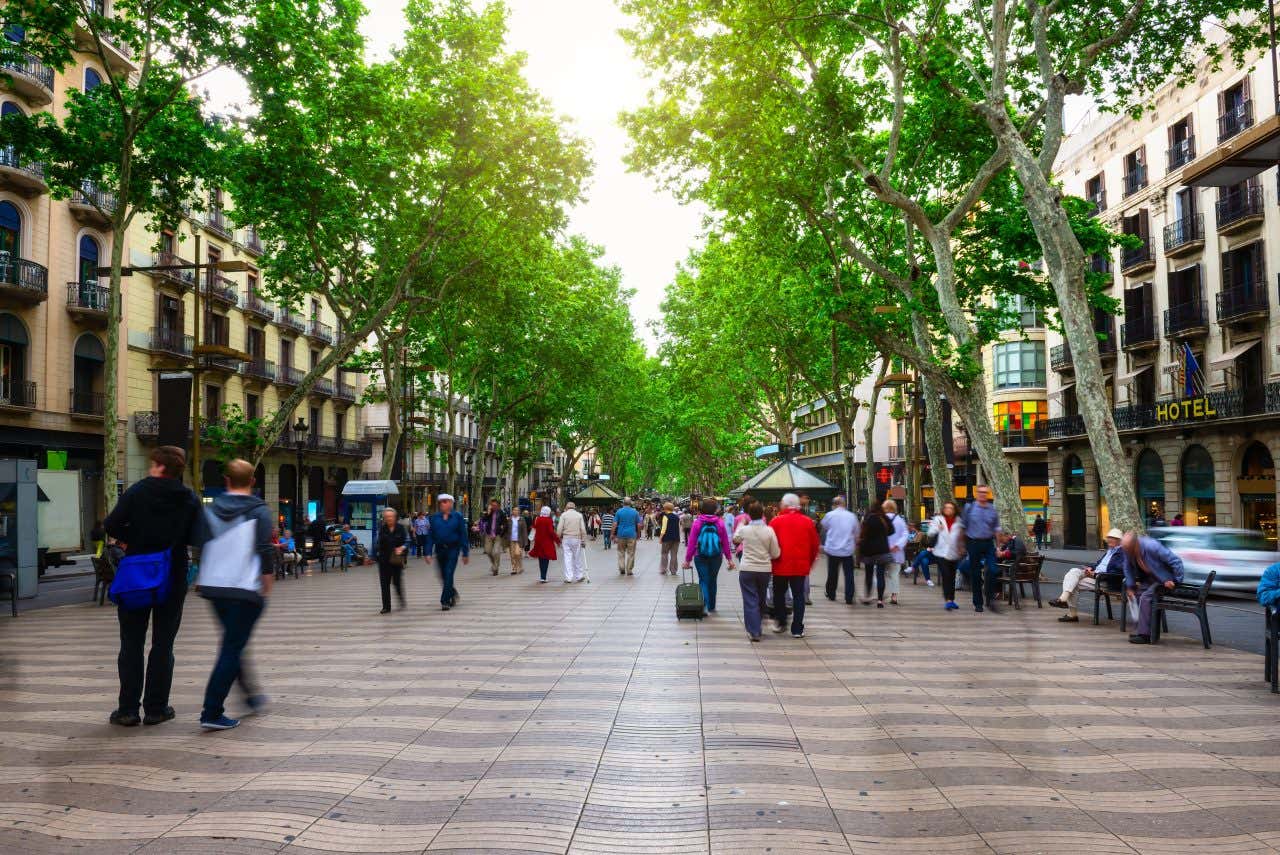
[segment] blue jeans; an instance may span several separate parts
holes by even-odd
[[[457,563],[461,552],[460,547],[436,546],[435,554],[440,570],[442,582],[441,605],[452,606],[457,595],[454,580]]]
[[[930,563],[934,560],[932,553],[926,550],[921,550],[914,559],[912,565],[913,569],[922,572],[926,581],[930,581]]]
[[[603,533],[603,539],[604,549],[609,549],[611,545],[611,541],[612,533],[610,530],[605,530]]]
[[[211,599],[210,603],[224,630],[220,650],[206,688],[201,719],[205,721],[216,719],[223,715],[225,702],[233,683],[238,681],[247,696],[255,695],[257,690],[248,671],[243,662],[243,652],[249,640],[254,626],[261,615],[264,605],[246,600],[228,599]]]
[[[549,559],[545,558],[538,558],[540,576],[541,580],[545,581],[547,577],[547,573],[549,568]]]
[[[698,574],[699,582],[707,611],[716,611],[717,578],[723,559],[723,555],[709,556],[695,555],[694,562]]]
[[[743,599],[744,624],[749,635],[753,637],[762,635],[762,621],[772,573],[755,571],[743,571],[738,575]]]
[[[984,575],[982,571],[984,563],[987,569],[986,578],[987,598],[993,598],[996,591],[998,576],[994,538],[970,539],[967,543],[967,552],[970,570],[970,583],[973,593],[973,602],[976,608],[984,605]]]

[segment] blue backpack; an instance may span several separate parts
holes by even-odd
[[[126,610],[136,610],[154,606],[166,601],[170,592],[170,570],[172,562],[171,550],[137,555],[126,555],[119,563],[108,594],[111,601]]]
[[[714,522],[710,523],[704,522],[697,537],[698,555],[705,557],[714,557],[722,554],[721,544],[719,532]]]

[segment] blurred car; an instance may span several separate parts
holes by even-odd
[[[1180,557],[1184,563],[1185,582],[1202,585],[1210,571],[1218,571],[1213,586],[1214,591],[1229,591],[1253,594],[1265,569],[1280,560],[1273,543],[1260,532],[1253,530],[1203,526],[1154,527],[1147,532]]]

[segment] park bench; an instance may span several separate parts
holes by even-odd
[[[1121,631],[1127,631],[1127,608],[1124,584],[1124,577],[1122,573],[1105,573],[1095,574],[1095,593],[1093,623],[1097,626],[1100,622],[1100,607],[1105,604],[1108,620],[1113,620],[1112,601],[1113,597],[1120,611]]]
[[[1040,554],[1028,554],[1017,562],[1008,561],[999,563],[1000,576],[997,582],[1005,595],[1005,602],[1017,609],[1021,609],[1021,602],[1025,595],[1025,585],[1030,584],[1033,596],[1038,608],[1043,608],[1040,586],[1040,578],[1044,557]]]
[[[1207,611],[1207,599],[1217,572],[1211,570],[1202,586],[1182,583],[1171,589],[1157,588],[1153,612],[1152,631],[1151,640],[1153,644],[1158,643],[1162,631],[1168,632],[1166,613],[1172,611],[1195,614],[1199,620],[1204,648],[1209,650],[1212,640]]]
[[[323,551],[321,559],[321,571],[326,573],[329,567],[334,567],[346,572],[349,568],[346,551],[339,541],[326,541],[323,545]]]

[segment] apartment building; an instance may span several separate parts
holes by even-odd
[[[158,376],[162,371],[191,370],[196,339],[198,280],[199,344],[222,349],[226,355],[202,357],[195,394],[204,424],[220,422],[224,405],[237,404],[250,418],[270,416],[343,332],[318,298],[296,307],[276,307],[262,296],[262,277],[256,265],[263,248],[253,228],[233,224],[224,213],[230,205],[217,187],[176,231],[156,232],[149,222],[138,221],[126,236],[125,263],[138,270],[123,281],[117,411],[113,414],[123,437],[119,484],[102,485],[107,285],[95,272],[111,258],[111,233],[102,212],[112,210],[114,198],[90,184],[66,201],[52,199],[40,165],[10,147],[0,150],[0,456],[30,457],[46,465],[46,452],[66,452],[68,467],[86,472],[88,514],[96,507],[103,488],[118,489],[146,474],[147,456],[158,437]],[[338,371],[320,381],[290,423],[307,429],[284,433],[258,468],[257,487],[287,527],[295,524],[301,504],[305,513],[338,516],[342,483],[357,473],[370,445],[356,436],[356,380]],[[77,53],[75,64],[58,73],[29,58],[5,66],[12,82],[0,83],[0,108],[5,112],[50,110],[61,117],[69,89],[102,85],[105,70],[96,66],[97,54]],[[151,270],[146,268],[233,260],[238,271]],[[201,472],[206,497],[220,492],[222,481],[215,462],[206,459]],[[130,57],[119,51],[110,57],[124,71],[132,69]],[[23,35],[10,28],[4,36],[19,43]]]
[[[1275,540],[1276,488],[1274,458],[1280,451],[1280,340],[1272,307],[1280,263],[1280,221],[1275,150],[1275,84],[1267,54],[1215,70],[1205,62],[1189,85],[1161,89],[1150,112],[1137,121],[1118,115],[1095,121],[1069,140],[1056,168],[1067,192],[1092,200],[1099,218],[1136,239],[1136,246],[1091,260],[1093,269],[1111,275],[1111,294],[1123,309],[1118,317],[1097,314],[1107,387],[1137,493],[1149,524],[1180,517],[1188,525],[1232,526],[1258,530]],[[1109,525],[1107,505],[1079,415],[1070,350],[1057,338],[1050,353],[1052,417],[1041,423],[1037,439],[1048,446],[1056,545],[1095,546]],[[1243,147],[1267,153],[1264,159],[1244,156]]]
[[[799,407],[792,415],[797,428],[793,435],[794,463],[834,485],[843,485],[845,480],[843,440],[831,407],[825,399],[820,398]],[[890,413],[889,390],[885,390],[878,401],[870,455],[866,446],[864,432],[871,413],[867,406],[860,407],[854,423],[853,482],[857,492],[851,502],[856,507],[865,507],[869,500],[865,486],[867,461],[884,464],[890,460],[893,426]],[[858,384],[853,393],[858,400],[868,404],[871,400],[878,368],[873,368],[872,375]]]

